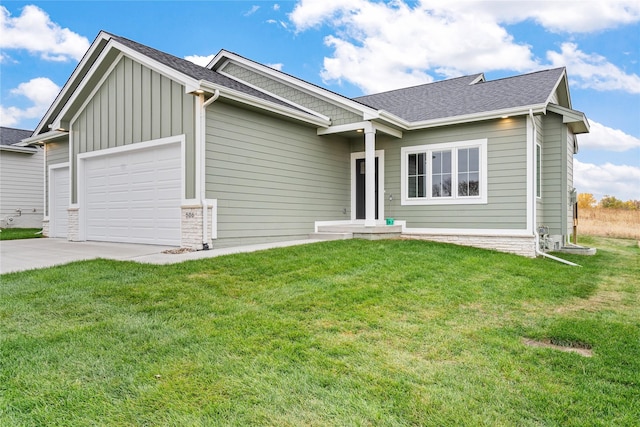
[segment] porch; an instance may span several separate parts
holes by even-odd
[[[363,224],[336,224],[332,225],[316,225],[316,232],[309,234],[310,239],[330,240],[351,239],[353,238],[369,240],[375,240],[399,238],[402,234],[402,225],[384,225],[366,226]]]

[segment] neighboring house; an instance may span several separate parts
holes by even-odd
[[[31,136],[33,132],[29,130],[16,129],[7,127],[0,127],[0,228],[41,228],[43,218],[43,170],[44,164],[43,149],[39,147],[32,147],[16,146],[20,141]]]
[[[43,224],[46,235],[74,239],[173,245],[199,249],[212,245],[219,247],[301,238],[332,225],[349,225],[365,232],[379,232],[389,217],[395,218],[395,229],[410,237],[446,241],[536,256],[538,226],[546,226],[558,245],[566,241],[570,233],[573,154],[577,151],[576,134],[588,132],[588,123],[583,113],[572,110],[565,68],[557,68],[489,82],[480,74],[351,99],[222,49],[206,68],[121,37],[100,33],[26,144],[44,144],[46,151],[47,213]]]

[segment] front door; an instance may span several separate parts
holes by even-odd
[[[365,181],[366,183],[365,175],[365,158],[355,159],[355,175],[356,219],[365,219],[366,215],[366,200]],[[379,219],[378,186],[378,175],[379,167],[378,156],[375,159],[375,201],[376,199],[375,208],[375,219]]]

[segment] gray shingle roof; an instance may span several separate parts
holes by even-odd
[[[557,68],[491,81],[481,81],[469,84],[482,75],[473,75],[355,98],[354,100],[376,109],[387,111],[410,122],[431,120],[534,105],[545,103],[555,88],[565,68]]]
[[[0,145],[12,145],[17,143],[24,139],[28,138],[32,135],[33,131],[13,128],[5,127],[0,127]]]
[[[256,97],[260,99],[301,111],[302,110],[286,102],[271,96],[263,92],[250,87],[210,69],[198,65],[189,61],[155,49],[128,39],[108,33],[113,39],[126,46],[177,71],[197,80],[203,80]]]

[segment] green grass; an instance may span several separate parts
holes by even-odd
[[[35,228],[5,228],[0,230],[0,240],[9,240],[26,239],[37,238],[41,237],[41,229]]]
[[[331,426],[338,425],[513,426],[633,426],[640,418],[640,250],[633,240],[593,239],[583,242],[600,248],[594,257],[565,256],[584,267],[572,267],[546,259],[530,259],[482,250],[418,241],[338,241],[202,260],[165,267],[100,260],[2,276],[0,288],[0,425],[122,425],[228,425]],[[593,358],[522,344],[522,337],[591,346]]]

